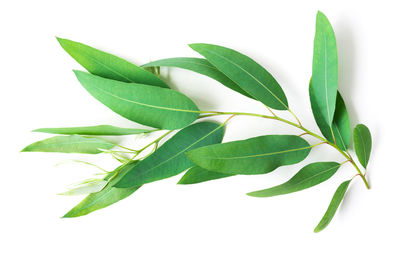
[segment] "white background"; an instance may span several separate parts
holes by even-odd
[[[0,261],[305,261],[399,261],[398,245],[400,232],[398,151],[399,77],[400,17],[394,1],[180,1],[4,1],[0,4],[1,138],[1,170]],[[60,219],[63,214],[82,198],[57,196],[68,184],[91,176],[97,169],[72,163],[54,168],[55,163],[68,159],[87,159],[110,169],[118,164],[104,156],[90,156],[19,152],[25,145],[48,136],[29,132],[34,128],[105,124],[111,124],[128,127],[140,126],[115,114],[91,97],[78,83],[71,70],[82,68],[63,51],[56,41],[55,35],[82,42],[123,57],[137,64],[163,58],[181,56],[198,56],[185,44],[197,42],[220,44],[236,49],[254,58],[274,75],[285,91],[292,110],[298,114],[305,126],[317,131],[311,112],[308,97],[308,83],[310,76],[316,10],[321,10],[328,16],[336,32],[340,59],[340,88],[350,113],[352,126],[362,122],[370,128],[373,136],[373,148],[368,173],[372,189],[367,191],[360,178],[355,178],[336,216],[327,229],[318,234],[312,233],[339,183],[352,176],[355,171],[349,166],[343,167],[333,178],[317,187],[290,195],[261,199],[247,197],[244,193],[284,182],[306,163],[324,160],[343,161],[338,153],[325,146],[315,148],[304,163],[281,168],[270,174],[257,176],[239,176],[191,186],[175,185],[180,176],[147,185],[127,199],[82,218]],[[233,92],[212,80],[192,72],[176,69],[161,72],[172,87],[191,97],[202,110],[222,110],[266,113],[262,105]],[[279,123],[247,117],[236,117],[227,127],[225,142],[259,135],[279,133],[300,134],[297,130]],[[144,142],[127,136],[123,143],[137,147]]]

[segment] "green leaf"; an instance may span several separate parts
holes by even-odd
[[[142,68],[114,55],[104,52],[81,43],[72,41],[67,39],[57,38],[58,41],[64,50],[69,54],[80,64],[91,73],[106,78],[126,82],[131,82],[163,87],[168,88],[168,86],[163,81],[153,74],[147,71]]]
[[[171,67],[175,67],[190,70],[209,77],[219,82],[227,87],[248,97],[254,98],[246,92],[230,79],[226,76],[210,63],[207,60],[199,58],[193,58],[181,57],[179,58],[171,58],[159,60],[142,65],[142,67],[153,67],[158,66]]]
[[[92,138],[84,137],[77,135],[73,135],[71,136],[57,136],[36,142],[24,148],[21,152],[49,152],[72,153],[81,153],[94,154],[101,153],[103,149],[108,150],[115,146],[115,145],[103,139],[97,138]]]
[[[236,141],[226,143],[207,146],[187,152],[187,155],[195,164],[205,169],[217,172],[232,174],[262,174],[270,172],[281,166],[294,164],[304,160],[309,153],[312,147],[305,140],[298,136],[288,135],[268,135],[251,138],[246,140]]]
[[[192,184],[199,183],[207,181],[214,180],[227,177],[233,176],[235,175],[221,173],[207,170],[197,166],[194,166],[186,172],[184,176],[182,177],[178,183],[179,184]]]
[[[319,184],[327,180],[334,175],[339,168],[341,164],[334,162],[317,162],[305,166],[288,181],[280,185],[270,188],[262,190],[251,192],[246,195],[257,197],[269,197],[279,195],[287,194],[295,192],[309,188]]]
[[[65,218],[77,217],[81,216],[86,215],[94,211],[104,208],[117,202],[129,196],[141,187],[137,186],[128,188],[115,188],[114,185],[125,175],[127,170],[131,169],[131,168],[138,163],[136,161],[125,166],[123,165],[116,169],[116,171],[112,172],[109,178],[115,175],[109,182],[101,191],[94,193],[89,194],[88,196],[66,214],[62,217]]]
[[[184,127],[196,120],[199,114],[197,106],[186,96],[174,90],[151,86],[133,83],[126,83],[104,78],[80,71],[74,71],[78,79],[85,89],[98,100],[115,112],[128,119],[144,125],[162,129],[176,129]]]
[[[152,132],[157,130],[136,129],[132,128],[122,128],[114,126],[108,125],[99,125],[95,126],[74,127],[54,128],[41,128],[32,131],[35,132],[39,132],[55,134],[59,134],[70,135],[74,134],[81,135],[88,135],[107,136],[111,136],[128,135],[146,133]]]
[[[228,77],[254,98],[266,105],[277,110],[288,110],[288,104],[287,99],[282,89],[278,83],[269,72],[256,62],[250,58],[234,50],[220,46],[208,44],[191,44],[190,47],[202,55],[220,71]]]
[[[314,230],[315,234],[321,231],[328,226],[335,214],[339,206],[343,199],[351,180],[346,180],[348,181],[343,182],[337,189],[334,195],[326,212],[321,220],[317,226]]]
[[[343,99],[339,92],[337,94],[337,98],[334,117],[331,127],[326,123],[322,115],[318,109],[316,105],[316,97],[313,90],[310,84],[309,92],[312,110],[314,117],[319,128],[326,139],[332,143],[336,143],[338,147],[344,151],[348,149],[350,143],[351,137],[351,130],[349,116]]]
[[[200,147],[221,142],[223,135],[223,126],[215,123],[207,122],[201,122],[189,126],[181,130],[166,142],[156,151],[130,170],[127,173],[115,186],[123,188],[145,184],[177,175],[183,171],[195,165],[186,157],[185,152]]]
[[[315,96],[315,108],[330,127],[334,117],[338,85],[338,62],[336,42],[335,35],[332,27],[325,15],[321,12],[318,12],[317,16],[315,37],[314,42],[314,49],[312,71],[312,82],[310,88]]]
[[[366,168],[369,160],[372,146],[372,141],[371,134],[369,130],[366,126],[362,124],[358,124],[354,129],[353,134],[354,145],[357,157],[359,161],[362,165],[365,169]]]

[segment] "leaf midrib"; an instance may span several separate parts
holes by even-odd
[[[267,87],[254,76],[249,72],[231,60],[217,53],[210,50],[206,50],[206,52],[208,52],[212,53],[217,56],[231,63],[247,74],[263,87],[265,89],[280,103],[288,110],[288,108],[284,102],[280,99]]]
[[[267,156],[276,155],[285,153],[298,151],[303,150],[314,147],[310,145],[311,146],[306,147],[293,149],[281,151],[276,152],[272,152],[261,154],[244,156],[230,157],[218,157],[214,158],[210,157],[209,158],[205,157],[203,158],[210,159],[224,160],[237,159],[250,158],[254,157]]]

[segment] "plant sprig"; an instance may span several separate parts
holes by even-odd
[[[187,170],[177,184],[193,184],[238,175],[266,174],[282,166],[295,164],[304,160],[314,147],[326,144],[335,149],[345,160],[341,162],[314,162],[303,167],[288,181],[280,185],[247,193],[253,197],[269,197],[296,192],[315,186],[330,179],[343,164],[350,163],[353,167],[356,175],[340,184],[334,195],[329,206],[314,232],[319,232],[327,226],[334,216],[352,180],[357,176],[362,179],[367,189],[371,188],[365,176],[372,145],[371,133],[365,125],[359,124],[354,129],[352,138],[349,115],[343,98],[338,90],[338,59],[335,35],[331,24],[321,11],[317,15],[311,78],[309,85],[311,109],[322,135],[305,127],[297,116],[290,108],[288,100],[281,86],[267,70],[251,58],[235,50],[217,45],[199,43],[188,45],[205,58],[184,57],[161,59],[139,67],[121,58],[80,43],[65,39],[57,38],[63,49],[89,72],[74,70],[77,79],[90,94],[114,112],[134,122],[154,128],[150,129],[123,128],[107,125],[60,128],[42,128],[33,131],[58,135],[26,146],[22,151],[101,154],[109,154],[121,164],[110,172],[83,160],[79,162],[95,166],[103,171],[104,178],[91,178],[79,183],[63,194],[68,195],[88,193],[87,197],[63,217],[78,217],[111,205],[129,196],[146,184],[177,175]],[[265,105],[268,114],[259,114],[248,112],[227,112],[200,110],[189,97],[170,88],[162,79],[160,67],[176,67],[192,71],[209,77],[234,91]],[[235,116],[248,116],[278,121],[297,128],[301,133],[297,135],[264,135],[247,139],[222,143],[226,124]],[[133,149],[110,142],[103,136],[134,135],[160,131],[167,131],[140,149]],[[226,121],[220,124],[202,119],[227,115]],[[358,165],[348,150],[352,139],[356,155],[364,171]],[[281,118],[278,111],[288,111],[293,119]],[[311,145],[304,138],[306,134],[320,141]],[[167,139],[175,130],[179,131]]]

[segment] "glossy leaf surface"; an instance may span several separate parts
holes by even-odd
[[[184,57],[180,57],[178,58],[171,58],[154,61],[141,66],[144,67],[151,67],[155,66],[170,67],[175,67],[190,70],[203,75],[210,77],[219,82],[227,87],[248,97],[254,98],[242,89],[235,83],[226,76],[214,66],[205,59]]]
[[[233,176],[235,175],[221,173],[207,170],[197,166],[194,166],[188,170],[180,180],[177,184],[194,184],[212,180],[214,180],[227,177]]]
[[[343,199],[351,180],[346,180],[348,181],[343,182],[337,189],[334,195],[326,212],[321,220],[317,226],[314,230],[315,234],[321,231],[328,226],[335,214],[339,206]]]
[[[164,87],[168,88],[168,86],[160,79],[155,75],[147,71],[142,68],[114,55],[104,52],[81,43],[72,41],[67,39],[57,38],[58,41],[64,50],[69,54],[80,64],[91,73],[106,78],[126,82],[131,82],[149,85]]]
[[[316,98],[311,87],[310,86],[309,92],[312,110],[314,117],[319,128],[324,137],[329,141],[333,143],[336,143],[338,147],[344,151],[348,149],[350,143],[351,137],[351,132],[350,121],[348,113],[343,99],[339,92],[337,94],[337,98],[334,117],[331,127],[327,124],[320,112],[316,106]]]
[[[220,143],[222,141],[224,130],[223,126],[210,122],[201,122],[188,126],[180,131],[167,141],[158,149],[152,154],[130,170],[127,173],[115,186],[118,187],[129,187],[152,182],[174,176],[195,165],[186,157],[185,152],[200,147],[212,144]]]
[[[369,160],[372,146],[372,141],[371,134],[369,130],[365,125],[361,124],[359,124],[354,128],[353,135],[354,145],[357,157],[359,161],[362,165],[365,169],[366,168]]]
[[[72,134],[83,135],[90,135],[107,136],[111,136],[128,135],[146,133],[154,131],[154,130],[139,129],[133,128],[124,128],[108,125],[99,125],[95,126],[74,127],[54,128],[41,128],[32,131],[35,132],[39,132],[55,134],[74,135]]]
[[[339,168],[341,164],[334,162],[316,162],[308,165],[304,167],[289,180],[283,184],[270,188],[262,190],[252,192],[248,193],[249,196],[258,197],[269,197],[278,195],[287,194],[295,192],[309,188],[319,184],[327,180],[334,175]]]
[[[126,166],[122,166],[111,174],[108,178],[110,178],[115,175],[109,182],[101,191],[94,193],[89,194],[88,196],[66,214],[63,216],[64,218],[77,217],[81,216],[86,215],[94,211],[104,208],[121,200],[129,196],[137,190],[138,190],[140,186],[138,186],[127,188],[115,188],[114,186],[126,173],[126,171],[133,167],[137,163],[135,162],[127,165]]]
[[[184,127],[196,120],[199,114],[197,106],[186,96],[178,92],[173,90],[133,83],[125,83],[96,76],[80,71],[75,71],[76,76],[85,89],[98,100],[115,112],[128,119],[144,125],[162,129],[176,129]]]
[[[71,136],[57,136],[39,141],[32,144],[24,148],[21,152],[49,152],[72,153],[80,153],[95,154],[103,152],[99,149],[103,149],[107,150],[112,148],[115,145],[103,139],[99,138],[92,138],[84,137],[77,135],[73,135]]]
[[[328,125],[331,126],[334,117],[338,85],[338,62],[336,40],[332,26],[326,17],[322,12],[318,12],[316,22],[316,29],[314,43],[314,47],[312,71],[312,82],[310,87],[315,96],[314,107],[319,113]]]
[[[279,110],[288,110],[288,104],[287,99],[281,87],[271,74],[260,65],[252,59],[234,50],[220,46],[208,44],[192,44],[189,46],[203,56],[220,71],[237,84],[242,89],[253,97],[269,107]]]
[[[212,145],[193,150],[187,153],[188,157],[197,165],[208,170],[230,174],[262,174],[270,172],[281,166],[294,164],[304,160],[311,150],[311,146],[306,141],[300,137],[291,135],[268,135],[251,138],[246,140],[236,141],[220,144]]]

